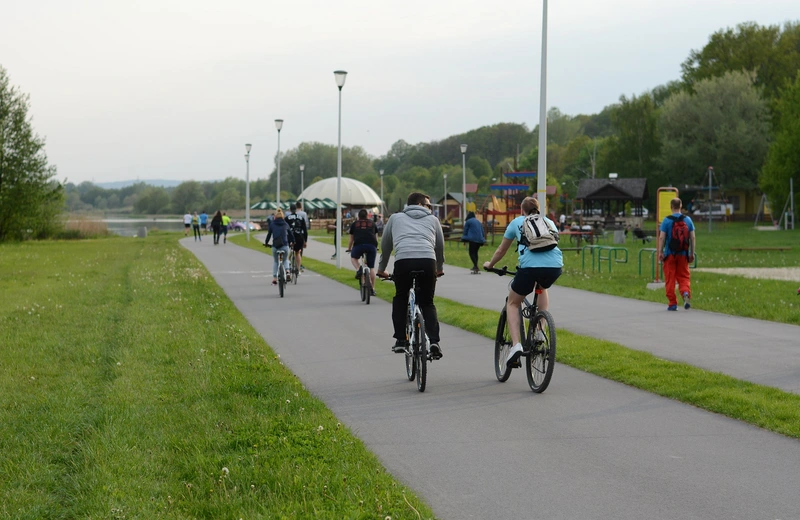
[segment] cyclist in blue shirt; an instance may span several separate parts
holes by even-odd
[[[502,259],[515,240],[517,241],[517,251],[519,255],[519,263],[515,277],[511,284],[507,301],[507,313],[508,325],[513,344],[506,361],[507,366],[515,362],[520,356],[523,350],[520,335],[520,315],[521,305],[527,295],[533,292],[535,282],[543,289],[549,288],[562,273],[563,259],[561,250],[557,247],[548,251],[538,252],[530,251],[520,240],[523,236],[522,226],[527,216],[539,212],[539,201],[532,197],[526,197],[521,204],[522,215],[514,219],[507,227],[502,241],[493,255],[490,261],[484,263],[484,268],[491,269]],[[539,295],[538,308],[545,311],[549,303],[546,289]],[[545,217],[542,217],[551,230],[557,230],[555,223]]]

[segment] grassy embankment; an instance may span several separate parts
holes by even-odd
[[[222,292],[195,257],[176,243],[180,235],[155,233],[145,240],[117,238],[83,241],[0,244],[0,380],[0,518],[232,518],[405,518],[432,517],[430,509],[388,474],[372,454],[287,369]]]
[[[661,359],[649,353],[633,350],[611,342],[574,334],[558,329],[557,361],[587,372],[755,425],[791,437],[800,438],[800,396],[777,389],[742,381],[726,375],[705,370],[686,364]],[[440,321],[483,336],[490,340],[494,339],[497,323],[497,312],[462,304],[437,296],[436,303]],[[304,258],[307,268],[354,288],[358,286],[351,269],[339,270],[327,263]],[[391,301],[394,292],[392,284],[377,284],[376,291],[381,300]],[[241,239],[234,238],[234,243],[268,253],[257,241],[247,243]]]
[[[757,279],[695,271],[692,275],[693,306],[698,309],[771,321],[800,325],[800,298],[796,294],[800,280],[788,281]],[[797,231],[758,231],[749,223],[714,224],[712,232],[708,232],[706,223],[697,223],[698,267],[726,268],[731,267],[800,267],[800,236]],[[556,285],[666,304],[664,290],[648,290],[645,285],[653,280],[653,270],[650,253],[646,251],[641,254],[642,263],[640,275],[639,252],[643,249],[656,248],[654,241],[644,244],[629,238],[626,244],[615,245],[610,235],[598,244],[628,249],[627,263],[612,261],[610,274],[607,262],[603,262],[599,271],[596,263],[593,271],[591,252],[564,251],[565,268]],[[468,268],[472,266],[465,247],[448,241],[445,251],[447,264]],[[501,239],[498,234],[494,243],[481,248],[479,254],[479,265],[490,259]],[[772,248],[789,246],[790,250],[737,251],[731,248]],[[510,251],[500,264],[513,267],[515,259]],[[573,247],[566,235],[560,244],[564,247]],[[316,239],[334,244],[331,236],[323,236]],[[620,253],[616,258],[624,260],[624,254]]]

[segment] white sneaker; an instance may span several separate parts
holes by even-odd
[[[521,343],[516,343],[509,351],[508,356],[506,362],[506,367],[511,369],[511,365],[517,361],[522,354],[523,350]]]

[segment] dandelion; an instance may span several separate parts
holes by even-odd
[[[289,404],[290,402],[289,398],[288,400],[287,398],[286,403]]]
[[[222,470],[223,475],[225,476],[229,475],[229,469],[227,467],[223,467]]]
[[[321,432],[322,430],[323,432],[324,428],[321,424],[320,426],[318,426],[317,430]]]

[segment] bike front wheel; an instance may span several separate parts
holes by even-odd
[[[412,342],[412,351],[415,364],[417,388],[420,392],[424,392],[426,387],[427,369],[427,358],[428,354],[427,337],[425,333],[425,323],[421,311],[417,309],[414,321],[413,328],[414,334]]]
[[[536,393],[543,393],[550,383],[554,367],[556,354],[556,331],[553,317],[547,310],[539,310],[531,321],[528,333],[528,343],[531,348],[527,359],[526,368],[529,385],[532,391]]]

